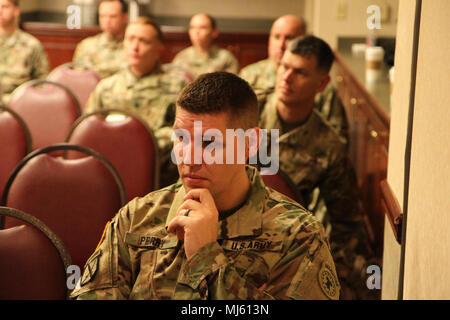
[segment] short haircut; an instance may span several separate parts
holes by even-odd
[[[212,29],[216,29],[217,26],[215,18],[214,19],[211,15],[207,14],[203,14],[209,19],[210,23],[210,24],[212,28]]]
[[[186,86],[181,92],[177,100],[177,105],[190,113],[199,114],[216,114],[225,112],[229,115],[228,124],[236,128],[248,129],[257,126],[258,122],[258,106],[256,96],[249,84],[241,78],[231,73],[225,72],[214,72],[200,75],[196,80]]]
[[[319,38],[311,35],[306,36],[298,37],[289,42],[287,49],[294,54],[302,56],[308,56],[315,55],[317,59],[317,69],[325,73],[329,73],[334,60],[334,55],[330,47],[326,42]]]
[[[157,36],[160,41],[163,42],[163,34],[161,29],[158,23],[149,17],[144,16],[140,16],[130,23],[129,25],[136,24],[149,25],[153,27],[157,32]]]
[[[128,11],[128,2],[123,0],[101,0],[99,4],[100,6],[100,3],[105,2],[111,2],[118,1],[120,3],[121,7],[122,14],[123,13],[127,13]]]
[[[199,15],[204,15],[210,22],[211,27],[212,29],[216,29],[217,28],[217,24],[215,18],[214,19],[211,15],[204,13],[200,13],[202,14],[197,14],[193,16],[193,17]],[[192,17],[190,18],[192,19]]]
[[[19,0],[9,0],[9,2],[11,2],[14,6],[19,7]]]

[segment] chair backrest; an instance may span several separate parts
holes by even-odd
[[[83,112],[90,95],[102,78],[92,69],[85,65],[78,63],[66,63],[56,68],[48,75],[47,80],[53,81],[62,84],[71,90],[77,98]]]
[[[89,256],[94,250],[106,224],[126,202],[126,196],[121,179],[114,167],[98,153],[85,147],[64,144],[60,144],[41,149],[31,153],[20,162],[10,177],[5,187],[1,205],[18,209],[34,215],[45,223],[60,236],[66,245],[72,257],[74,264],[82,267]],[[91,156],[80,159],[72,160],[52,157],[48,154],[57,150],[75,150],[83,152]],[[5,218],[5,227],[12,227],[14,223]]]
[[[63,242],[50,228],[37,218],[18,210],[0,206],[0,216],[6,216],[17,221],[18,226],[6,229],[0,230],[0,300],[12,299],[17,300],[34,299],[57,300],[67,299],[68,291],[66,283],[66,270],[71,264],[71,258]]]
[[[292,181],[287,174],[280,170],[276,174],[272,175],[261,175],[264,182],[267,186],[283,194],[300,203],[300,197],[294,183]]]
[[[79,118],[74,125],[66,140],[67,143],[85,146],[98,152],[108,159],[118,171],[124,183],[128,201],[138,196],[141,197],[154,190],[158,189],[159,181],[159,162],[157,145],[151,128],[137,115],[121,110],[103,110],[87,114]],[[67,159],[75,159],[86,155],[75,152],[67,152]],[[116,120],[110,120],[111,115],[120,115],[120,118]]]
[[[0,196],[2,193],[7,180],[15,167],[26,155],[27,153],[31,151],[31,136],[28,128],[24,121],[17,113],[6,107],[0,106]]]
[[[63,142],[75,120],[82,114],[77,100],[70,90],[58,83],[42,80],[33,80],[25,83],[14,90],[11,96],[9,107],[21,116],[29,127],[33,140],[33,150],[39,149],[56,143]]]

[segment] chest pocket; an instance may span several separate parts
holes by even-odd
[[[283,242],[280,237],[272,237],[270,238],[234,239],[226,240],[222,241],[222,246],[228,258],[232,260],[236,271],[242,276],[244,276],[249,279],[258,287],[262,286],[269,279],[270,271],[277,262],[281,258],[283,246]]]
[[[130,298],[133,299],[165,299],[170,298],[178,274],[168,271],[177,269],[172,267],[178,264],[182,264],[179,260],[179,243],[175,234],[166,235],[162,231],[155,234],[138,234],[128,232],[125,236],[125,243],[130,246],[135,257],[133,261],[140,261],[136,265],[134,271],[135,279]]]

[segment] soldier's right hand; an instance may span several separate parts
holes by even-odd
[[[184,198],[184,202],[178,210],[177,215],[168,225],[168,232],[176,232],[179,240],[184,240],[185,253],[188,259],[204,246],[210,243],[217,241],[218,231],[218,212],[213,198],[209,190],[204,188],[190,190]],[[189,214],[186,216],[186,211]]]

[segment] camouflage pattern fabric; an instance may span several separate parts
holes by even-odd
[[[140,77],[135,76],[128,68],[121,71],[112,76],[102,80],[97,86],[88,101],[86,106],[85,113],[91,112],[102,109],[121,109],[130,111],[136,113],[144,119],[153,130],[159,129],[160,127],[172,125],[175,117],[175,104],[178,93],[188,82],[182,77],[177,78],[163,72],[159,63],[158,63],[150,74]]]
[[[279,155],[280,167],[293,181],[305,202],[301,205],[308,206],[312,198],[313,190],[317,187],[326,205],[325,220],[331,224],[330,242],[337,272],[342,286],[341,299],[363,299],[370,298],[372,294],[366,287],[366,267],[374,262],[374,255],[369,245],[368,237],[359,205],[359,197],[355,172],[347,156],[347,149],[346,140],[324,121],[315,109],[306,122],[295,128],[285,132],[276,108],[276,97],[273,93],[268,98],[261,115],[260,127],[264,129],[279,129]]]
[[[338,132],[343,137],[348,138],[348,125],[344,107],[335,89],[330,83],[324,90],[315,96],[315,109],[319,111],[324,120]],[[276,84],[276,76],[275,65],[271,59],[266,59],[244,67],[240,73],[240,77],[246,80],[252,87],[257,95],[259,102],[263,104],[267,97],[269,95],[274,92]]]
[[[84,39],[78,44],[74,53],[73,62],[82,62],[95,70],[101,78],[106,78],[127,67],[127,65],[122,40],[110,39],[106,33],[100,33],[100,34]]]
[[[15,32],[8,36],[0,36],[0,76],[1,90],[3,94],[2,101],[4,105],[8,105],[11,92],[20,85],[30,80],[37,79],[44,79],[47,75],[49,71],[49,66],[46,54],[39,40],[18,28]]]
[[[267,92],[271,93],[275,89],[276,81],[276,71],[275,64],[272,59],[268,58],[267,59],[248,65],[240,70],[240,77],[247,81],[254,90],[257,95],[262,94]]]
[[[188,260],[185,255],[183,241],[178,241],[175,234],[168,234],[165,229],[182,203],[185,192],[181,184],[176,184],[132,201],[119,211],[108,227],[104,240],[86,263],[84,273],[70,297],[81,299],[299,299],[338,299],[340,286],[335,273],[335,268],[321,224],[301,206],[277,192],[265,187],[256,169],[248,167],[247,172],[251,182],[251,191],[244,205],[234,213],[219,221],[218,240],[203,247]]]
[[[314,107],[319,113],[326,122],[342,137],[348,140],[348,124],[345,109],[339,96],[334,86],[330,82],[327,87],[320,93],[316,94]]]
[[[193,46],[184,49],[175,56],[172,62],[173,65],[178,66],[185,71],[189,73],[195,78],[204,73],[219,71],[224,71],[236,74],[239,72],[239,63],[233,54],[228,50],[212,45],[207,56],[203,56],[199,55]]]

